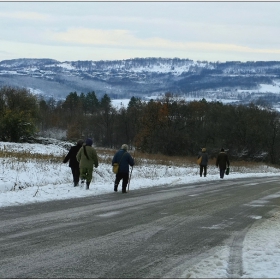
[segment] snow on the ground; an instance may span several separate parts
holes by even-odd
[[[274,84],[260,84],[258,89],[248,90],[237,90],[238,92],[243,93],[247,92],[248,93],[256,92],[263,93],[280,93],[280,87],[279,82],[275,81],[274,80]]]
[[[130,101],[130,99],[115,99],[111,100],[113,107],[118,108],[116,109],[120,109],[122,107],[127,108]]]
[[[62,199],[92,196],[107,193],[113,193],[113,187],[115,176],[112,172],[111,164],[100,163],[98,168],[94,169],[93,178],[89,190],[73,186],[71,170],[62,160],[68,151],[64,145],[52,144],[47,145],[39,144],[20,144],[0,142],[0,151],[26,152],[32,154],[52,155],[61,157],[61,161],[41,158],[34,158],[0,157],[0,207],[21,205],[31,203]],[[280,278],[280,268],[279,264],[280,254],[280,212],[276,212],[273,217],[261,223],[255,223],[247,233],[243,245],[243,262],[244,278]],[[207,178],[199,177],[197,165],[178,167],[153,164],[141,164],[133,169],[129,191],[161,185],[170,185],[197,182],[219,180],[219,173],[217,167],[209,166]],[[227,266],[230,249],[224,246],[215,249],[211,257],[207,257],[192,267],[187,267],[183,277],[192,278],[227,278]],[[231,167],[230,178],[237,178],[279,175],[279,169],[263,165],[254,170],[243,168],[237,168]],[[262,217],[255,217],[256,221]]]

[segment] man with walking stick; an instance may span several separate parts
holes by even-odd
[[[123,144],[120,149],[114,156],[112,160],[112,167],[116,162],[118,165],[118,171],[116,174],[116,176],[114,184],[114,191],[117,192],[119,183],[122,179],[122,193],[127,193],[126,189],[128,184],[129,178],[129,166],[134,166],[134,160],[131,155],[127,152],[128,148],[128,144]]]

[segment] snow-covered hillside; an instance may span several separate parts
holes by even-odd
[[[73,143],[61,141],[54,139],[45,139],[44,144],[15,143],[5,142],[0,142],[1,167],[0,182],[0,206],[15,205],[30,202],[43,201],[51,199],[60,199],[80,196],[89,195],[86,191],[72,188],[72,178],[71,171],[67,164],[61,163]],[[188,183],[202,180],[198,175],[198,166],[194,163],[186,163],[186,165],[181,167],[160,165],[146,161],[138,164],[133,171],[133,178],[131,182],[131,189],[151,187],[155,185]],[[103,153],[99,155],[100,163],[99,167],[94,172],[92,187],[90,191],[90,195],[97,195],[103,193],[111,192],[113,188],[113,184],[115,176],[112,172],[111,165],[105,162],[111,161],[110,156],[110,150],[107,155]],[[265,176],[274,175],[279,173],[279,169],[264,165],[260,165],[254,169],[239,167],[232,167],[230,177]],[[206,181],[219,179],[218,169],[214,166],[209,166],[207,178],[203,178]],[[38,189],[38,195],[34,196]]]
[[[0,86],[9,85],[29,88],[33,92],[47,98],[52,97],[56,99],[65,98],[70,92],[85,93],[94,91],[99,98],[106,93],[112,98],[118,99],[136,97],[145,98],[152,95],[161,95],[168,92],[189,98],[202,98],[214,100],[229,100],[233,103],[247,103],[261,99],[272,101],[276,106],[280,99],[279,93],[280,73],[280,62],[275,61],[263,62],[234,62],[216,63],[204,61],[194,61],[189,59],[169,58],[135,58],[126,60],[104,61],[66,61],[62,62],[51,59],[23,59],[5,60],[0,62]]]

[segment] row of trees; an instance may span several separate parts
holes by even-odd
[[[248,105],[226,105],[219,102],[207,102],[203,99],[199,101],[187,102],[173,98],[171,94],[167,94],[160,100],[152,100],[148,102],[143,102],[138,98],[132,97],[127,107],[118,109],[112,106],[111,99],[105,94],[99,101],[94,91],[79,95],[75,92],[70,93],[65,100],[57,102],[53,99],[47,100],[38,100],[25,89],[4,88],[0,89],[0,129],[2,141],[18,141],[23,138],[27,138],[36,132],[56,128],[67,130],[67,139],[75,141],[80,138],[84,139],[90,137],[94,139],[95,145],[113,148],[119,148],[121,144],[126,143],[148,153],[160,153],[169,155],[195,156],[202,147],[206,147],[210,155],[216,156],[221,147],[227,149],[232,157],[246,159],[261,160],[280,165],[280,136],[279,113],[273,110],[265,109],[253,104]]]

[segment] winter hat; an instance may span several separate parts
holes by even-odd
[[[77,145],[82,146],[84,142],[82,139],[80,139],[77,141]]]
[[[206,148],[202,148],[202,152],[206,152]]]
[[[92,139],[88,138],[86,141],[86,146],[92,146],[93,142]]]
[[[121,147],[121,149],[126,150],[128,150],[128,145],[127,144],[123,144]]]

